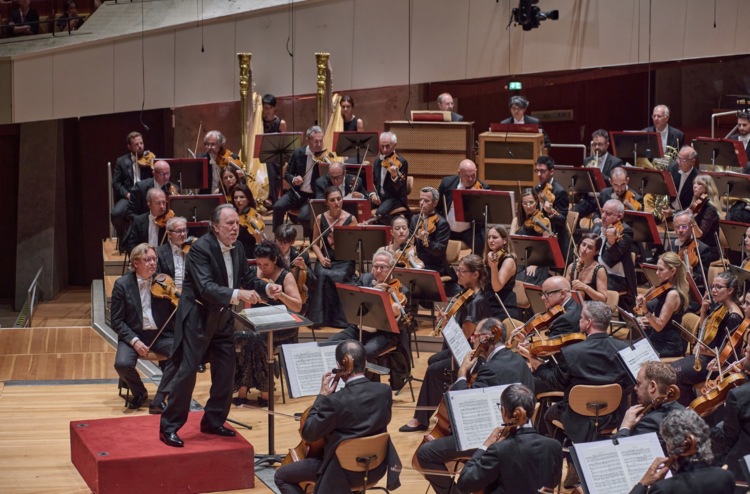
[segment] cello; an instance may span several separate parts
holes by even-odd
[[[645,407],[638,413],[637,418],[640,418],[646,415],[649,411],[659,409],[663,404],[672,402],[678,400],[680,396],[680,389],[675,385],[673,384],[668,386],[665,395],[660,395],[655,398]]]

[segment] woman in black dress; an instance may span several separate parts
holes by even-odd
[[[704,194],[706,194],[708,201],[700,210],[694,213],[695,221],[695,236],[711,248],[710,261],[712,262],[720,259],[719,247],[716,241],[716,235],[719,231],[719,220],[723,218],[721,203],[715,183],[712,177],[708,175],[699,175],[695,177],[693,184],[693,192],[694,196],[690,207]]]
[[[347,326],[346,318],[335,285],[337,283],[348,283],[352,281],[355,270],[355,261],[337,261],[335,256],[334,229],[341,226],[352,226],[357,224],[357,218],[343,210],[343,198],[340,190],[334,186],[330,186],[324,191],[327,211],[317,216],[313,232],[313,238],[317,238],[322,232],[326,232],[312,248],[317,258],[315,273],[318,283],[309,300],[310,305],[308,317],[316,327],[323,326],[329,326],[342,328]],[[329,225],[335,225],[332,229],[328,230]]]
[[[341,106],[341,114],[343,121],[343,131],[352,131],[362,132],[364,128],[363,120],[353,115],[354,102],[350,96],[346,95],[342,97]]]
[[[267,360],[268,356],[267,337],[266,333],[257,333],[250,331],[235,332],[235,337],[240,346],[235,375],[235,387],[238,391],[238,397],[233,401],[236,406],[249,403],[247,396],[248,388],[254,387],[261,392],[258,401],[258,406],[268,406],[268,387]],[[285,305],[294,312],[299,312],[302,306],[298,289],[293,276],[287,268],[278,245],[269,241],[264,241],[256,247],[257,276],[282,286],[283,290],[278,299],[267,301],[268,305]],[[273,338],[274,347],[284,344],[296,342],[297,328],[285,330],[273,331]]]
[[[659,257],[656,272],[660,285],[669,282],[672,288],[646,303],[644,309],[644,316],[638,318],[658,355],[663,358],[668,357],[680,357],[684,355],[688,343],[682,337],[680,329],[674,325],[674,322],[681,323],[683,314],[688,307],[688,285],[685,266],[678,254],[671,252],[666,252]],[[636,299],[637,304],[645,297],[640,294]]]
[[[259,230],[253,228],[250,222],[251,210],[254,211],[255,203],[252,193],[248,187],[242,184],[235,187],[233,193],[233,199],[232,203],[240,216],[240,225],[238,239],[243,245],[247,259],[251,259],[255,258],[254,252],[257,243],[262,242],[262,237]],[[260,226],[263,222],[261,217],[256,211],[255,216],[256,224]]]
[[[300,294],[302,297],[304,292],[306,298],[299,313],[305,316],[309,305],[309,296],[315,288],[317,284],[317,279],[311,265],[309,253],[305,251],[301,256],[299,249],[294,246],[297,236],[297,231],[292,224],[279,225],[275,233],[275,242],[280,248],[285,262],[292,272],[295,277]],[[298,277],[303,275],[302,272],[307,277],[300,290],[300,285]]]
[[[593,233],[588,233],[583,236],[578,248],[579,256],[579,260],[570,264],[567,269],[565,278],[571,283],[572,289],[578,291],[582,296],[584,301],[588,301],[593,300],[603,302],[607,302],[607,272],[603,265],[597,261],[602,244],[602,237]]]
[[[531,188],[527,188],[522,191],[520,213],[518,217],[518,229],[515,234],[527,236],[552,236],[544,228],[540,234],[533,226],[530,227],[525,224],[527,220],[533,216],[535,212],[539,211],[539,202],[537,193]],[[517,263],[517,280],[539,286],[549,277],[549,271],[548,267],[540,267],[531,265],[527,266]],[[523,262],[523,259],[519,259],[518,262]]]
[[[484,288],[484,295],[490,306],[492,316],[502,321],[509,316],[514,319],[521,319],[514,290],[517,270],[514,250],[507,231],[503,225],[496,225],[488,229],[484,252],[485,265],[488,272],[488,278]],[[500,298],[506,310],[503,310],[495,295]]]

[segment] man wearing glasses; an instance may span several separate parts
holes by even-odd
[[[539,196],[540,204],[540,209],[546,217],[550,219],[553,231],[556,235],[563,256],[569,256],[573,254],[567,224],[567,218],[569,206],[569,195],[566,188],[561,185],[554,180],[554,161],[548,156],[541,156],[537,158],[535,166],[535,173],[538,179],[538,183],[534,189]],[[551,202],[545,198],[542,192],[549,183],[555,199]],[[570,262],[570,258],[566,262]]]
[[[164,161],[157,161],[154,165],[153,177],[139,181],[131,190],[126,212],[126,218],[130,220],[145,213],[149,210],[146,197],[147,193],[150,189],[155,188],[162,190],[167,196],[179,194],[180,190],[178,186],[170,182],[170,177],[171,173],[169,164]]]
[[[674,242],[675,248],[679,249],[678,253],[680,257],[686,265],[686,272],[691,275],[700,291],[703,292],[703,277],[701,267],[701,263],[704,269],[708,270],[710,263],[719,259],[719,255],[713,254],[713,250],[699,239],[695,238],[693,234],[694,217],[691,211],[687,210],[675,213],[673,224],[677,238]],[[700,257],[700,262],[695,262],[691,266],[687,250],[693,242],[696,242],[698,253]],[[690,311],[697,310],[697,302],[691,302]]]
[[[606,268],[608,277],[607,286],[608,290],[627,293],[620,295],[619,305],[626,310],[630,311],[634,307],[637,290],[633,260],[631,254],[634,233],[631,227],[622,221],[624,214],[624,204],[616,199],[609,199],[602,207],[602,247],[600,251],[599,261]],[[622,226],[622,232],[617,231],[617,224]]]
[[[169,220],[166,225],[166,233],[168,240],[157,248],[158,262],[157,271],[168,275],[173,279],[178,290],[182,290],[182,284],[184,276],[184,266],[186,254],[182,253],[182,247],[187,238],[187,220],[182,217],[174,217]]]
[[[581,306],[571,297],[571,286],[567,279],[560,276],[553,276],[544,281],[542,285],[542,300],[548,310],[560,305],[565,310],[565,314],[557,318],[549,328],[549,337],[552,338],[567,334],[580,332],[579,326],[581,311]]]
[[[675,211],[679,211],[687,207],[691,204],[693,197],[693,180],[699,175],[699,171],[695,166],[695,160],[697,156],[697,152],[690,146],[685,146],[680,149],[676,162],[670,164],[667,169],[671,174],[678,193],[678,197],[670,197],[671,204],[671,208],[664,208],[665,217],[671,217]]]
[[[369,193],[366,190],[361,177],[346,173],[346,170],[343,164],[339,162],[333,162],[328,169],[328,174],[320,177],[315,182],[316,199],[325,199],[325,190],[332,185],[340,189],[343,198],[360,198],[369,197]],[[356,186],[353,185],[356,178]]]
[[[440,215],[448,221],[451,231],[451,239],[462,241],[475,251],[479,252],[484,244],[484,229],[477,226],[472,236],[471,223],[456,221],[453,197],[453,191],[457,190],[478,188],[484,190],[489,190],[490,186],[477,179],[477,167],[473,161],[467,159],[460,162],[457,175],[444,177],[438,187],[439,199],[438,206]]]
[[[111,326],[118,335],[118,343],[114,366],[119,376],[127,385],[133,396],[127,408],[132,410],[139,409],[148,398],[148,394],[135,367],[138,359],[147,355],[149,349],[169,358],[159,363],[164,373],[156,394],[149,407],[149,413],[158,414],[166,407],[164,401],[171,385],[171,381],[177,371],[172,358],[174,320],[171,316],[173,310],[169,300],[152,297],[151,293],[152,277],[157,271],[157,256],[155,247],[147,243],[141,243],[132,249],[131,256],[132,269],[129,273],[116,280],[113,288],[111,306]],[[162,334],[156,337],[163,326]]]

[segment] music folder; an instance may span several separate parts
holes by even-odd
[[[640,242],[651,243],[657,245],[662,245],[663,243],[658,231],[655,219],[652,213],[640,211],[631,211],[626,209],[624,213],[623,222],[630,226],[633,230],[633,242]]]
[[[444,111],[424,110],[422,111],[411,111],[411,120],[417,122],[452,122],[452,116],[450,111]]]
[[[596,193],[607,187],[606,186],[605,180],[600,169],[596,167],[579,167],[555,165],[555,181],[564,186],[568,186],[568,193],[584,193],[591,192]],[[590,175],[591,182],[587,176]],[[592,183],[595,190],[591,188]]]
[[[490,132],[495,133],[531,133],[536,134],[540,133],[539,124],[512,124],[494,123],[490,123]]]
[[[744,237],[750,225],[750,224],[720,219],[719,222],[719,227],[723,234],[728,244],[728,247],[730,251],[741,253],[744,250],[746,254],[750,254],[747,249],[743,249]]]
[[[510,235],[510,238],[513,243],[518,262],[524,264],[525,266],[532,265],[543,267],[553,267],[559,269],[565,269],[565,263],[557,239],[553,237]]]

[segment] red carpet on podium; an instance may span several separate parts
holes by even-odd
[[[157,494],[198,493],[254,488],[254,447],[238,433],[236,437],[223,437],[201,433],[199,429],[203,412],[189,413],[188,421],[178,434],[185,443],[183,448],[168,447],[158,439],[160,415],[146,415],[85,421],[70,422],[71,460],[91,490],[97,494],[153,493]]]

